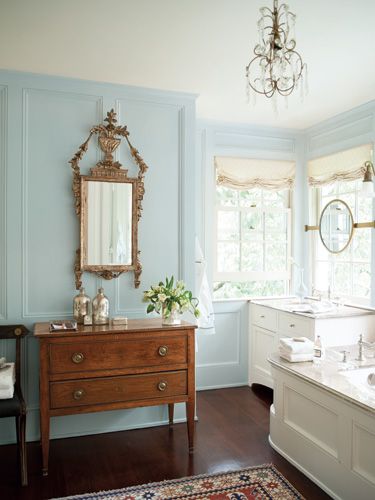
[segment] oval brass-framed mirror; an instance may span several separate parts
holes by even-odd
[[[134,287],[139,288],[142,269],[139,259],[138,240],[138,222],[141,216],[144,191],[144,175],[148,167],[128,139],[129,133],[126,126],[117,125],[116,114],[112,108],[105,119],[106,125],[101,124],[93,127],[88,138],[81,146],[70,162],[73,170],[73,190],[75,197],[75,209],[80,221],[80,247],[76,253],[76,259],[74,268],[76,288],[80,288],[82,284],[82,272],[93,272],[105,279],[113,279],[125,272],[134,271]],[[100,148],[105,154],[104,159],[98,162],[90,171],[90,175],[85,176],[80,174],[79,162],[88,148],[91,137],[97,133]],[[138,176],[129,178],[127,169],[123,169],[121,164],[113,158],[113,153],[120,144],[124,137],[130,149],[130,153],[138,167]]]
[[[354,228],[354,222],[351,210],[347,203],[339,199],[333,199],[322,210],[319,223],[319,233],[323,246],[330,252],[336,254],[340,253],[346,249],[350,243],[353,236]]]

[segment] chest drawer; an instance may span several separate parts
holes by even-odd
[[[171,364],[187,363],[187,337],[183,336],[173,337],[136,340],[96,340],[50,344],[49,349],[49,369],[51,374],[66,373],[72,373],[81,371],[147,367],[148,366],[167,366]]]
[[[311,337],[310,328],[310,320],[299,316],[298,315],[279,312],[279,334],[289,336],[294,336],[298,337],[303,336],[310,338]]]
[[[162,398],[187,394],[187,371],[176,371],[171,372],[113,377],[107,377],[91,379],[75,380],[64,382],[51,382],[50,389],[51,408],[55,409],[80,406],[121,402],[126,402],[142,400]]]
[[[251,305],[251,322],[261,327],[272,331],[276,331],[277,327],[277,311],[271,308],[257,305]]]

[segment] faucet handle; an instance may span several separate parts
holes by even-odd
[[[339,352],[344,355],[343,356],[342,362],[345,363],[347,362],[347,359],[350,354],[350,351],[348,351],[344,350]]]

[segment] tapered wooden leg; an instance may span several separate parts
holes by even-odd
[[[173,425],[174,413],[174,403],[170,403],[171,404],[168,404],[169,421],[169,425]]]
[[[27,486],[28,482],[27,465],[27,459],[26,436],[26,416],[27,415],[23,414],[18,417],[19,423],[18,428],[19,426],[19,444],[18,442],[20,460],[21,476],[21,482],[22,486]]]
[[[50,434],[50,420],[49,415],[44,413],[41,408],[40,421],[41,440],[42,452],[42,472],[43,476],[47,476],[48,474],[49,448]]]
[[[42,453],[42,472],[43,476],[47,476],[48,474],[49,448],[50,428],[50,416],[49,412],[50,406],[49,396],[48,367],[48,361],[49,357],[48,350],[48,341],[42,340],[40,344],[40,367],[39,386],[40,392],[39,396],[40,404],[40,429]]]
[[[189,449],[189,453],[193,453],[194,449],[195,427],[195,400],[193,400],[186,403],[187,426],[188,433]]]

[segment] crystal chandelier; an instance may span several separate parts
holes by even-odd
[[[283,96],[289,96],[300,84],[302,98],[304,93],[302,82],[305,78],[305,93],[307,93],[307,68],[300,55],[295,49],[296,45],[294,30],[296,16],[289,11],[289,6],[285,4],[278,6],[278,0],[273,0],[273,10],[267,7],[260,8],[261,17],[258,22],[259,41],[253,50],[255,55],[246,67],[247,95],[249,99],[251,89],[256,93],[264,95],[269,98],[277,96],[276,92]]]

